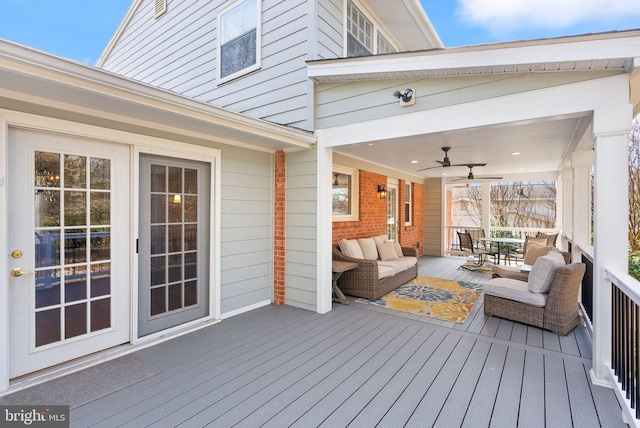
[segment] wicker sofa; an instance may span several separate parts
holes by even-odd
[[[577,298],[579,290],[586,268],[585,263],[573,263],[556,268],[547,293],[533,293],[529,291],[528,282],[507,278],[498,278],[492,279],[483,285],[484,297],[484,315],[499,317],[549,330],[557,334],[566,335],[578,325],[580,321]]]
[[[418,273],[417,256],[417,249],[410,247],[401,247],[395,243],[396,258],[384,256],[386,252],[383,248],[388,249],[390,244],[386,240],[386,236],[382,235],[377,237],[367,238],[362,238],[355,240],[342,240],[337,247],[333,247],[332,260],[351,262],[359,264],[357,268],[343,273],[338,282],[338,286],[344,294],[371,299],[377,299],[401,285],[417,277]],[[350,241],[353,246],[355,241],[360,241],[358,242],[370,251],[363,251],[363,257],[352,257],[342,241]],[[370,240],[376,242],[375,248],[380,250],[374,255]]]

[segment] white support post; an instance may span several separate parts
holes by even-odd
[[[628,157],[627,137],[631,126],[632,116],[632,105],[626,105],[594,110],[593,130],[595,142],[594,237],[594,289],[593,296],[594,326],[592,378],[595,383],[610,386],[611,382],[607,375],[611,362],[611,282],[604,276],[604,267],[626,272],[628,268]]]
[[[568,239],[573,240],[573,171],[567,168],[561,172],[558,181],[557,179],[558,193],[558,197],[557,226],[562,232],[561,237],[560,246],[563,251],[566,251],[568,247]]]
[[[318,130],[317,161],[317,224],[316,238],[317,258],[317,264],[316,268],[317,280],[317,304],[316,311],[321,314],[329,312],[332,308],[332,271],[331,267],[332,261],[332,198],[331,193],[333,154],[333,150],[329,148],[324,148],[322,144],[322,132]]]
[[[484,229],[487,236],[490,236],[491,210],[490,212],[491,195],[490,197],[491,186],[491,182],[482,182],[482,188],[481,186],[482,194],[482,202],[481,223],[481,227]]]
[[[572,180],[573,184],[572,193],[572,215],[571,219],[572,229],[572,261],[579,261],[581,256],[578,246],[585,248],[591,246],[591,175],[594,159],[594,153],[591,149],[587,151],[577,151],[572,154]]]

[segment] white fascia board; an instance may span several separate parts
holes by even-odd
[[[102,67],[108,58],[111,52],[128,26],[135,13],[141,4],[142,4],[143,0],[135,0],[130,7],[117,28],[104,50],[100,56],[96,63],[96,67]]]
[[[67,85],[110,98],[134,103],[201,120],[242,131],[248,134],[276,140],[303,149],[311,148],[316,139],[314,135],[233,112],[185,97],[156,87],[135,81],[83,64],[58,57],[8,42],[0,41],[0,69],[11,70],[27,77],[56,84]],[[59,99],[53,101],[62,103],[66,100]]]
[[[612,37],[607,34],[597,40],[590,36],[543,40],[533,44],[529,42],[509,43],[437,50],[416,53],[392,54],[381,57],[365,57],[312,62],[308,64],[308,78],[315,79],[355,75],[383,76],[387,78],[394,74],[402,76],[409,72],[444,70],[461,70],[463,75],[465,70],[474,69],[473,74],[478,74],[478,68],[505,66],[560,63],[570,61],[591,61],[626,58],[632,59],[640,56],[640,31],[620,33],[618,37]]]

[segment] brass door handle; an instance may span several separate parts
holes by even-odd
[[[22,276],[22,275],[26,273],[22,268],[15,268],[10,271],[11,276],[16,277]]]

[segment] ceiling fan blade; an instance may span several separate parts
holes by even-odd
[[[443,166],[435,166],[433,167],[429,167],[417,170],[416,172],[418,172],[426,170],[441,168],[443,168]]]
[[[469,178],[468,176],[464,176],[464,177],[461,176],[459,177],[454,178],[450,181],[461,181],[482,180],[502,180],[503,178],[504,177],[492,176],[473,176],[473,178]]]

